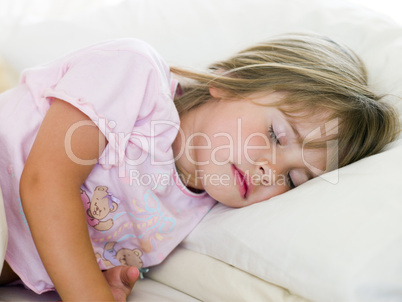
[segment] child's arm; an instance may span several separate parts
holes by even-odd
[[[59,100],[55,100],[45,117],[27,160],[21,179],[20,192],[23,206],[33,238],[44,265],[63,301],[110,301],[114,299],[110,289],[97,264],[91,244],[87,227],[85,214],[80,196],[80,187],[92,170],[93,165],[82,165],[73,162],[66,153],[65,143],[70,144],[75,156],[82,159],[97,159],[107,143],[106,139],[96,126],[81,112],[69,104]],[[74,131],[70,143],[67,134],[71,126],[80,121],[85,125]]]

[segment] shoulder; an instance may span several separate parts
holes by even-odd
[[[157,51],[149,44],[145,41],[133,38],[121,38],[119,39],[110,40],[101,42],[83,50],[83,52],[101,52],[118,57],[125,57],[135,61],[137,65],[138,64],[142,64],[149,65],[157,69],[167,72],[170,70],[167,64]]]

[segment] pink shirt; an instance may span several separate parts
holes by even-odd
[[[133,39],[119,39],[98,44],[75,52],[45,65],[26,70],[23,74],[19,86],[0,95],[0,178],[5,202],[6,214],[9,230],[9,241],[6,254],[6,260],[27,286],[38,293],[54,289],[37,253],[23,212],[19,195],[19,180],[27,157],[41,123],[53,99],[58,98],[70,103],[88,116],[99,128],[108,140],[108,145],[90,175],[81,188],[81,196],[86,213],[89,231],[94,251],[101,269],[119,265],[134,265],[138,267],[147,267],[159,264],[192,230],[216,202],[206,194],[195,194],[186,189],[178,177],[175,168],[171,145],[177,135],[179,126],[179,116],[172,100],[177,82],[171,79],[169,68],[156,52],[146,43]],[[71,159],[79,161],[66,145]]]

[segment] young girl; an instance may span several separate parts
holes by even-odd
[[[39,293],[56,288],[63,300],[125,300],[138,276],[138,269],[159,264],[199,222],[217,201],[232,207],[243,207],[269,199],[324,173],[378,152],[396,137],[398,126],[395,111],[367,88],[367,76],[363,64],[351,51],[329,39],[312,35],[289,35],[246,49],[230,59],[211,66],[211,73],[196,73],[177,68],[169,68],[150,46],[138,40],[127,39],[105,42],[80,50],[53,62],[24,72],[19,86],[0,95],[1,181],[9,230],[9,241],[1,281],[6,284],[18,276],[26,286]],[[171,78],[171,71],[182,81]]]

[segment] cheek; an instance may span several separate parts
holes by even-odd
[[[235,144],[235,140],[229,135],[226,134],[218,137],[215,137],[212,142],[212,146],[210,154],[212,162],[217,165],[220,165],[225,164],[229,162],[233,162],[234,156]]]
[[[256,162],[260,157],[264,157],[275,152],[275,146],[271,144],[267,137],[264,134],[256,132],[249,135],[243,140],[242,158],[246,160],[246,162],[252,164],[256,164]]]
[[[217,178],[213,179],[210,173],[207,178],[208,179],[204,179],[204,188],[207,193],[213,198],[223,204],[230,206],[234,201],[239,199],[238,193],[236,188],[232,184],[233,180],[231,179],[229,175],[219,175],[215,174]]]
[[[234,155],[235,145],[235,141],[231,135],[227,133],[222,132],[220,133],[215,133],[208,136],[204,136],[202,139],[197,142],[195,149],[196,157],[196,161],[198,165],[203,166],[211,164],[216,165],[223,165],[229,162],[233,161]]]
[[[211,142],[211,158],[215,160],[215,163],[219,163],[223,164],[229,162],[235,162],[238,164],[246,163],[253,164],[256,158],[260,156],[263,153],[268,152],[272,152],[272,147],[266,135],[254,129],[244,127],[240,132],[235,129],[231,129],[231,132],[221,133],[212,138]]]

